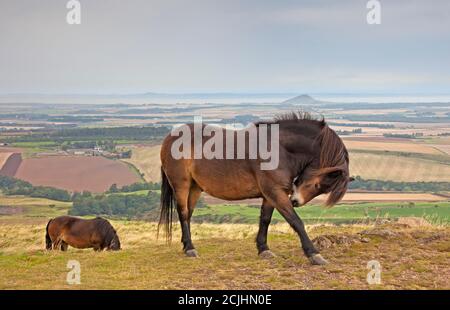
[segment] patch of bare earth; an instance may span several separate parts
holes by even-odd
[[[14,177],[30,182],[34,185],[50,186],[65,189],[71,191],[78,191],[105,192],[114,182],[119,187],[141,181],[137,175],[124,163],[120,161],[107,159],[99,156],[94,157],[88,156],[50,156],[24,159]]]

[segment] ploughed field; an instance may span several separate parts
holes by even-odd
[[[298,239],[286,223],[271,225],[269,233],[269,246],[277,256],[272,259],[262,259],[257,256],[254,241],[258,225],[238,224],[192,224],[193,241],[200,254],[200,258],[185,258],[181,251],[179,226],[175,225],[174,241],[171,246],[156,238],[156,224],[136,221],[112,221],[121,239],[123,249],[118,252],[98,252],[69,248],[68,252],[44,251],[44,238],[46,219],[36,218],[25,221],[0,221],[0,289],[450,289],[450,228],[443,226],[433,226],[417,221],[407,221],[377,225],[351,225],[339,226],[323,225],[307,226],[310,235],[330,263],[325,266],[311,266],[300,250]],[[81,285],[71,285],[66,283],[68,260],[79,260],[81,270]],[[381,265],[381,284],[368,285],[367,280],[367,262],[377,260]]]
[[[49,186],[68,190],[81,192],[85,190],[93,192],[105,192],[114,182],[119,187],[141,181],[140,178],[127,164],[117,160],[112,160],[99,156],[46,156],[44,157],[34,157],[24,159],[15,174],[15,177],[29,182],[35,185]]]

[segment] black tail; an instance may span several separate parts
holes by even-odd
[[[159,234],[160,227],[162,224],[165,228],[165,234],[167,242],[171,242],[172,236],[172,228],[173,210],[176,205],[176,201],[173,189],[170,184],[168,179],[162,167],[161,168],[161,200],[160,204],[161,208],[160,217],[158,225],[158,238]]]
[[[49,235],[48,230],[49,225],[52,220],[49,220],[48,224],[47,222],[46,231],[45,241],[46,243],[46,248],[47,250],[51,250],[52,248],[52,241]]]

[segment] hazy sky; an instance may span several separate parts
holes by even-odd
[[[366,0],[335,1],[242,0],[163,0],[159,1],[139,0],[82,0],[82,25],[67,25],[66,20],[66,0],[0,0],[0,93],[129,93],[153,91],[158,92],[287,92],[310,93],[450,93],[450,0],[382,0],[382,25],[367,25],[366,20]]]

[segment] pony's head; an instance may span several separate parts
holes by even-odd
[[[329,194],[325,205],[331,206],[340,201],[346,192],[349,182],[353,181],[353,178],[349,177],[346,169],[339,167],[332,167],[330,168],[324,168],[316,170],[312,168],[307,170],[300,176],[296,178],[293,184],[293,192],[291,196],[291,200],[294,206],[300,206],[305,204],[314,198],[322,194]]]
[[[120,250],[121,248],[121,246],[119,238],[115,229],[113,229],[113,233],[114,235],[108,247],[108,249],[113,250]]]
[[[329,194],[325,205],[331,206],[339,202],[347,191],[348,183],[354,179],[349,176],[349,160],[348,153],[343,142],[336,133],[325,124],[314,142],[317,149],[318,158],[312,160],[294,180],[292,189],[291,200],[294,206],[303,205],[319,195],[324,194]]]

